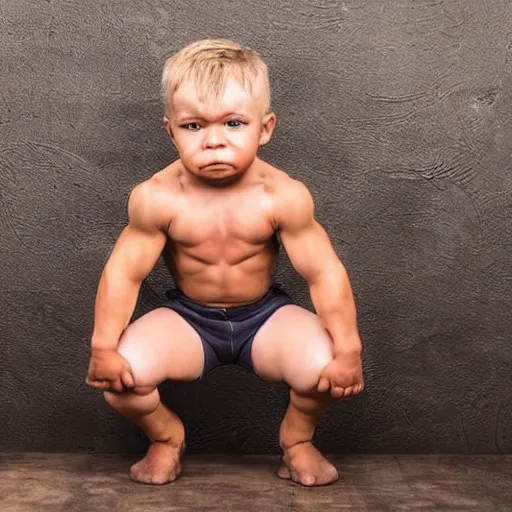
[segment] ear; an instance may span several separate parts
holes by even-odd
[[[164,116],[163,119],[163,123],[165,131],[167,132],[173,144],[175,145],[175,143],[173,135],[169,118],[166,116]]]
[[[276,123],[276,115],[272,112],[265,115],[262,120],[262,128],[260,138],[260,143],[259,141],[260,146],[267,144],[270,140],[274,131]]]

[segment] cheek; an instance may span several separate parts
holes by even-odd
[[[259,136],[260,138],[259,130],[247,130],[247,131],[236,133],[232,135],[231,141],[234,146],[243,150],[253,150],[254,148],[259,146]]]
[[[198,136],[194,136],[191,134],[181,134],[176,136],[174,140],[177,148],[180,154],[183,155],[196,154],[201,143]]]
[[[241,144],[236,146],[234,153],[234,159],[239,165],[243,167],[249,164],[253,160],[256,155],[259,148],[259,144],[252,138],[250,139],[244,139]]]

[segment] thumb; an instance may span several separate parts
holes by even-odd
[[[131,371],[131,369],[126,369],[121,375],[121,379],[123,384],[126,388],[131,389],[135,387],[135,384],[133,375]]]
[[[317,386],[317,390],[320,392],[324,392],[328,391],[330,387],[329,380],[325,377],[321,377],[319,381]]]

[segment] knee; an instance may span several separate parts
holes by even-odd
[[[124,331],[121,336],[117,347],[117,351],[126,359],[133,365],[134,360],[133,353],[137,347],[141,346],[140,339],[137,333],[137,329],[134,329],[134,324],[130,324]]]
[[[293,381],[289,383],[292,390],[299,394],[303,395],[307,395],[316,392],[322,371],[328,363],[327,361],[324,365],[318,366],[310,366],[303,369],[300,373]]]
[[[326,342],[319,342],[315,349],[311,351],[303,361],[303,364],[293,369],[288,381],[292,390],[299,394],[304,395],[315,393],[322,373],[333,357],[332,343],[329,338]]]
[[[122,335],[117,348],[118,353],[130,364],[131,372],[136,386],[133,391],[138,395],[147,395],[160,383],[154,380],[154,373],[149,364],[149,360],[146,348],[141,337],[133,327],[132,323]]]
[[[158,389],[155,387],[136,387],[131,390],[119,393],[105,391],[103,394],[106,401],[112,408],[121,413],[126,413],[135,412],[138,414],[149,414],[155,411],[160,403],[160,399]]]

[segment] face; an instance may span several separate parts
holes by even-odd
[[[250,95],[234,80],[228,80],[224,91],[217,101],[204,102],[199,99],[194,86],[184,84],[179,87],[172,97],[170,107],[171,113],[169,117],[164,117],[164,125],[177,149],[183,164],[188,171],[208,181],[224,181],[241,174],[249,168],[255,157],[259,146],[269,142],[275,125],[275,117],[273,113],[264,115],[261,95]]]

